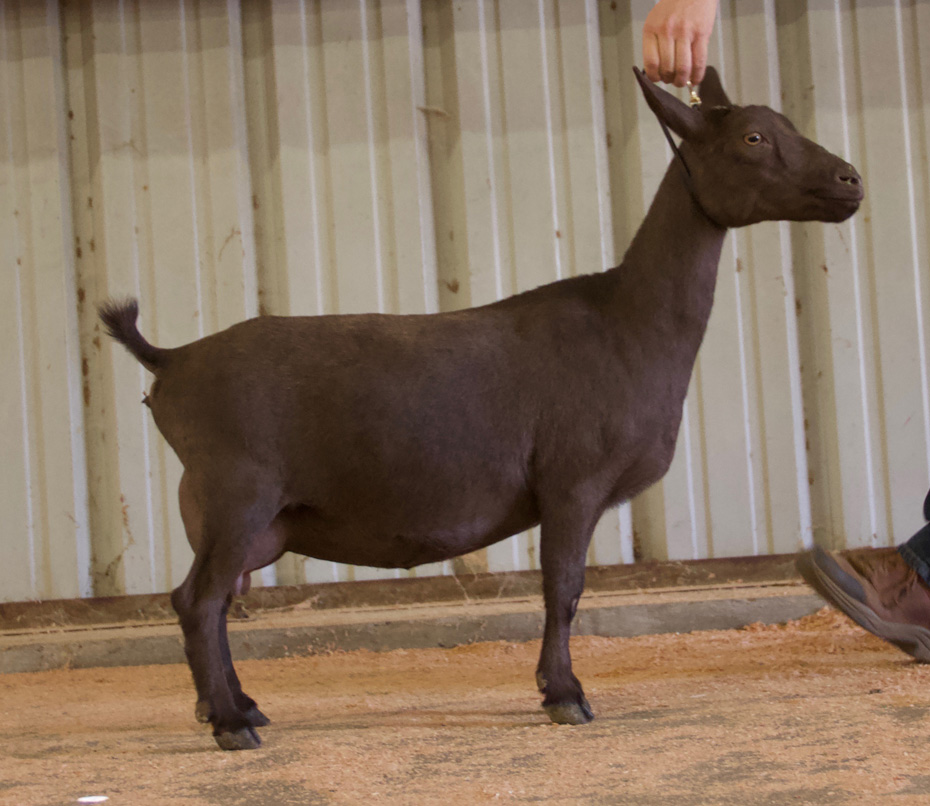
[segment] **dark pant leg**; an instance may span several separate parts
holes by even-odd
[[[930,586],[930,522],[918,531],[906,542],[897,548],[909,566],[911,566],[926,583]],[[930,492],[929,490],[924,502],[924,518],[930,521]]]

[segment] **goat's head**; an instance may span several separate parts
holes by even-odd
[[[724,227],[739,227],[766,220],[777,220],[841,222],[856,212],[863,197],[861,177],[851,165],[800,134],[786,117],[765,106],[735,106],[727,98],[716,71],[709,67],[700,88],[702,99],[701,107],[691,107],[649,81],[638,68],[634,70],[650,108],[665,125],[682,138],[681,152],[690,172],[693,192],[702,209],[715,222]]]

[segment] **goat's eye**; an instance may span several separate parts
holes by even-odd
[[[753,146],[757,145],[763,142],[764,138],[760,133],[756,132],[746,134],[743,138],[744,142],[748,145]]]

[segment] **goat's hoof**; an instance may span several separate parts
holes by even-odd
[[[209,702],[206,700],[198,700],[195,706],[195,717],[198,722],[202,723],[206,723],[210,721],[211,710]]]
[[[270,719],[260,711],[257,706],[253,706],[244,712],[244,717],[250,723],[252,727],[262,727],[270,724]]]
[[[544,705],[543,707],[552,722],[557,724],[576,725],[586,724],[594,720],[594,714],[586,699],[582,698],[581,703],[563,703]]]
[[[261,740],[255,730],[250,727],[244,727],[234,732],[223,732],[214,736],[216,742],[220,748],[228,751],[257,749],[261,744]]]

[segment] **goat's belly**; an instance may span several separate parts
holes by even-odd
[[[283,511],[275,521],[274,528],[283,534],[285,550],[321,560],[383,568],[410,568],[427,563],[443,561],[483,548],[535,525],[539,518],[528,498],[497,518],[476,518],[430,527],[423,524],[399,524],[388,530],[383,523],[348,520],[340,525],[333,525],[309,507],[294,507]]]

